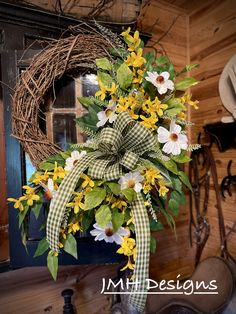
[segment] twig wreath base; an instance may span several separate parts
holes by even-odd
[[[77,27],[78,34],[56,40],[51,41],[45,50],[34,57],[31,64],[27,70],[23,72],[17,84],[13,98],[12,114],[13,124],[13,136],[19,140],[23,147],[24,151],[28,153],[33,165],[37,167],[41,161],[59,152],[60,148],[49,140],[47,136],[39,127],[39,114],[44,101],[45,95],[53,86],[56,81],[60,79],[63,75],[77,73],[86,69],[91,69],[95,68],[95,59],[105,56],[109,57],[108,48],[117,47],[119,44],[109,32],[105,34],[100,32],[94,27],[86,25],[85,30],[81,27]],[[100,26],[101,32],[104,28]]]

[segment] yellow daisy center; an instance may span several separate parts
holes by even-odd
[[[109,109],[106,109],[105,112],[106,116],[109,117],[113,114],[113,110]]]

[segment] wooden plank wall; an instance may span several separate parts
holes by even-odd
[[[195,122],[195,126],[192,130],[192,141],[196,141],[198,133],[202,131],[202,126],[205,124],[215,122],[220,120],[222,116],[229,115],[223,106],[219,95],[218,86],[219,78],[224,66],[227,62],[236,52],[236,2],[233,0],[226,0],[222,1],[211,1],[203,2],[189,17],[189,33],[190,43],[189,41],[191,63],[200,63],[199,69],[195,70],[194,74],[201,82],[192,92],[194,97],[200,100],[199,110],[195,111],[191,111],[191,120]],[[209,220],[211,227],[211,233],[204,252],[203,257],[219,254],[220,248],[218,222],[217,216],[215,195],[211,184],[210,197],[210,202],[208,212]],[[229,160],[233,160],[232,174],[236,175],[236,150],[232,149],[222,153],[219,152],[215,143],[212,148],[217,167],[219,182],[227,175],[227,165]],[[226,201],[222,202],[226,226],[231,227],[236,220],[236,194],[235,191],[232,197],[227,197]],[[229,237],[229,249],[231,254],[236,258],[236,233],[231,233]],[[207,138],[203,138],[203,142],[207,142]]]
[[[166,53],[175,65],[176,69],[180,69],[188,63],[188,49],[187,34],[188,18],[184,10],[175,7],[160,1],[153,1],[144,1],[140,17],[138,21],[138,28],[144,32],[151,33],[152,37],[147,46],[147,50],[151,50],[150,46],[154,46],[159,55],[162,52]],[[185,207],[180,210],[180,214],[176,222],[177,240],[168,226],[162,231],[155,234],[157,241],[157,250],[156,254],[151,256],[151,278],[157,280],[162,279],[176,279],[177,274],[181,274],[181,278],[185,278],[191,274],[193,269],[193,251],[190,247],[188,233],[188,208]]]

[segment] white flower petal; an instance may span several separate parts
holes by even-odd
[[[117,232],[120,236],[128,236],[130,234],[129,230],[126,229],[122,227],[120,227]]]
[[[172,133],[179,134],[181,131],[181,126],[176,124],[175,125],[175,121],[173,119],[170,125],[170,133]]]
[[[117,244],[121,244],[122,243],[122,239],[120,235],[116,233],[117,234],[115,234],[110,238],[112,238],[112,242],[116,242]]]
[[[50,192],[51,190],[51,192],[54,191],[54,184],[52,179],[50,177],[48,180],[47,186]]]
[[[174,142],[170,141],[166,143],[165,144],[163,147],[163,151],[168,154],[171,154],[174,148]]]
[[[158,84],[158,88],[157,86],[158,92],[159,94],[163,94],[167,92],[167,86],[166,88],[165,83],[161,84]]]
[[[114,113],[108,118],[110,119],[108,119],[110,123],[112,123],[116,120],[117,116],[118,115]]]
[[[172,154],[175,155],[179,155],[181,153],[181,149],[179,143],[178,142],[174,142],[172,148]]]
[[[167,80],[165,83],[165,85],[168,89],[172,91],[174,88],[174,84],[171,80]]]
[[[141,191],[142,189],[142,184],[140,183],[136,183],[134,187],[134,189],[137,193]]]
[[[165,142],[169,141],[170,133],[167,129],[161,126],[160,126],[157,131],[158,135],[158,141],[161,143],[167,143]]]
[[[165,71],[161,73],[160,72],[159,76],[162,76],[166,82],[168,80],[170,76],[169,72]]]

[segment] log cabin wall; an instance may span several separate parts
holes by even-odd
[[[219,94],[218,87],[219,78],[224,66],[227,62],[236,52],[236,4],[234,0],[226,0],[222,1],[204,1],[189,17],[189,50],[191,63],[199,63],[200,67],[192,74],[201,81],[199,85],[192,90],[193,98],[200,100],[199,109],[195,111],[191,111],[191,120],[196,124],[192,129],[192,142],[196,142],[197,136],[199,132],[203,132],[202,126],[209,123],[220,121],[221,117],[229,115],[222,104]],[[211,229],[210,236],[206,245],[202,258],[209,256],[220,254],[220,245],[218,224],[215,195],[211,181],[210,200],[208,210],[208,216]],[[236,150],[232,149],[222,153],[221,154],[214,143],[212,150],[217,166],[219,185],[227,173],[227,165],[229,160],[233,159],[232,170],[232,174],[236,175]],[[225,201],[222,201],[223,211],[226,227],[231,227],[236,220],[236,214],[235,207],[236,197],[234,192],[232,197],[227,197]],[[232,232],[229,236],[228,240],[229,252],[236,258],[236,233]],[[203,142],[207,142],[208,139],[203,137]]]

